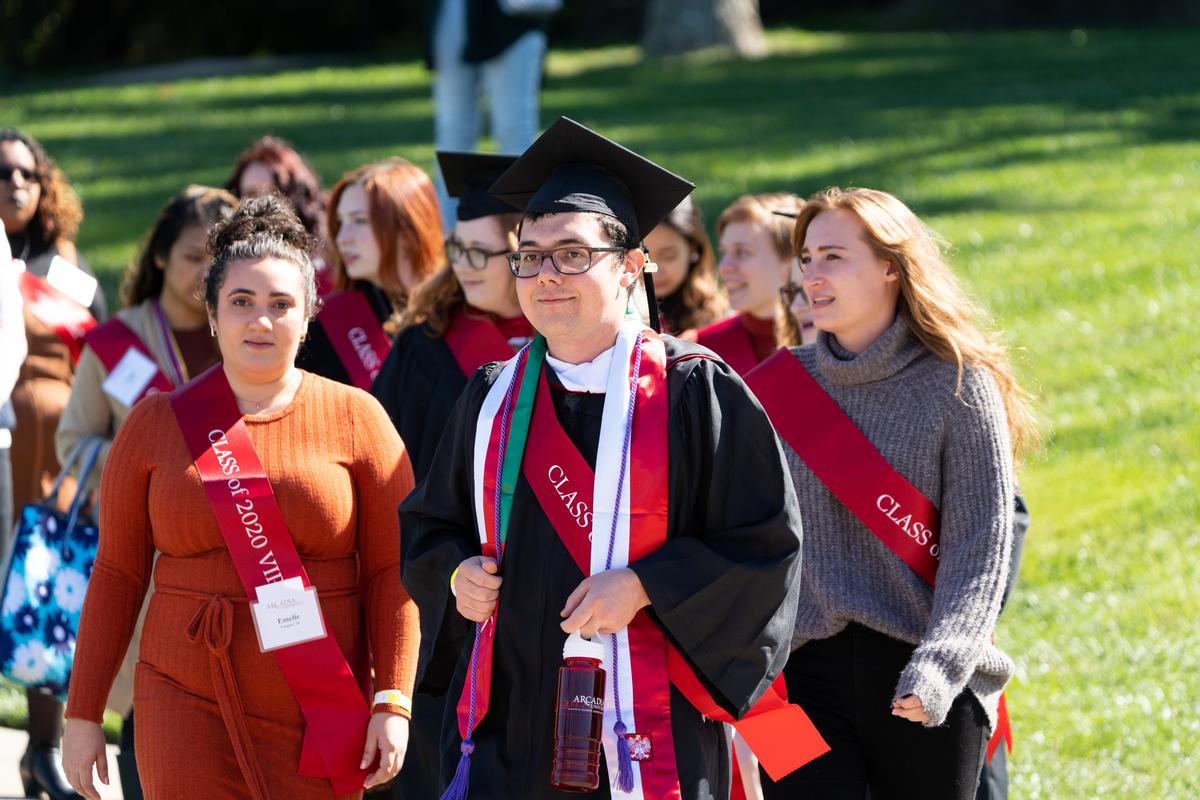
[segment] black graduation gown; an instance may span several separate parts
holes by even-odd
[[[468,382],[444,338],[433,335],[425,324],[407,328],[399,333],[371,389],[388,414],[401,437],[410,458],[416,481],[422,480],[427,473],[439,440],[456,402]],[[439,737],[447,687],[460,651],[473,631],[473,626],[459,615],[446,615],[441,626],[422,631],[422,639],[438,643],[416,686],[409,744],[405,762],[392,787],[392,796],[398,800],[435,800],[438,796],[440,753]],[[421,616],[422,626],[430,620]]]
[[[425,323],[407,328],[399,333],[371,389],[393,422],[411,459],[415,479],[419,482],[425,477],[439,440],[457,400],[468,382],[443,336],[434,336]]]
[[[351,385],[351,379],[320,322],[319,317],[310,323],[307,337],[298,350],[295,365],[304,370],[347,385]],[[393,307],[386,293],[372,284],[362,281],[357,281],[352,289],[363,293],[380,324],[386,322],[393,313]]]
[[[707,352],[693,344],[665,336],[668,360],[669,428],[669,490],[668,541],[655,553],[632,565],[651,600],[651,616],[689,661],[716,701],[739,717],[764,693],[786,662],[794,621],[800,569],[800,514],[777,437],[766,415],[741,381],[726,365],[710,358],[676,361],[680,355]],[[475,732],[469,798],[566,798],[549,786],[557,673],[565,636],[559,627],[562,604],[584,577],[554,531],[523,475],[516,486],[503,573],[490,710]],[[423,622],[421,665],[427,668],[436,645],[423,632],[440,628],[446,618],[459,617],[447,585],[451,572],[464,559],[481,553],[474,521],[472,450],[479,408],[501,369],[493,364],[474,375],[455,408],[426,477],[402,505],[402,579],[419,607]],[[726,740],[721,726],[705,719],[672,687],[670,712],[684,800],[727,798],[731,779]],[[571,393],[552,391],[557,417],[571,440],[594,468],[604,396]],[[442,731],[442,788],[450,782],[460,754],[454,703],[446,703]],[[470,643],[462,648],[448,689],[456,702],[468,672]],[[586,796],[609,797],[607,779],[602,778],[599,790]]]

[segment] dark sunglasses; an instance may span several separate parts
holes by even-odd
[[[14,176],[19,174],[25,182],[29,182],[36,179],[41,176],[37,170],[29,170],[23,167],[6,165],[0,165],[0,181],[12,182]]]

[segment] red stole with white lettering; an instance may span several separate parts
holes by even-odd
[[[129,350],[136,350],[157,364],[157,360],[139,336],[121,320],[115,317],[88,332],[84,337],[84,343],[90,347],[110,374],[115,370],[122,359]],[[140,400],[153,390],[157,392],[169,392],[175,387],[160,368],[134,401]]]
[[[829,750],[801,708],[787,702],[781,678],[741,720],[736,722],[710,695],[689,665],[643,610],[619,636],[621,653],[628,663],[620,670],[623,700],[634,699],[623,713],[633,754],[649,746],[649,760],[635,760],[635,798],[679,797],[679,790],[669,716],[669,684],[674,684],[701,714],[720,722],[734,723],[773,777],[779,778]],[[584,576],[606,568],[593,541],[607,542],[610,498],[598,499],[596,476],[557,422],[545,377],[541,375],[522,470],[544,512]],[[665,352],[660,337],[646,329],[634,414],[628,474],[628,536],[617,547],[613,567],[624,566],[659,548],[666,540],[668,471],[667,458],[667,390]],[[495,473],[502,430],[500,412],[503,390],[512,381],[512,370],[523,368],[523,357],[508,362],[485,401],[476,438],[476,508],[484,554],[493,554]],[[465,719],[469,704],[467,685],[459,705],[460,734],[467,735]],[[476,691],[475,721],[486,711],[486,691]],[[613,727],[612,691],[606,699],[605,737]],[[606,740],[607,761],[613,771],[617,762]],[[601,451],[612,446],[611,437],[602,431]],[[488,669],[479,672],[490,681],[490,647]],[[597,466],[603,467],[604,453],[598,453]],[[614,360],[628,357],[618,348]],[[602,529],[602,533],[589,541],[589,533]],[[617,391],[622,406],[628,393]]]
[[[299,577],[306,588],[312,586],[277,502],[268,477],[251,440],[222,366],[218,364],[170,395],[172,408],[203,482],[216,520],[249,600],[257,600],[256,586]],[[337,641],[329,634],[322,638],[271,651],[307,722],[299,767],[300,775],[330,778],[337,796],[362,789],[368,770],[359,769],[370,713],[365,697]]]
[[[479,367],[489,363],[508,360],[513,356],[513,348],[495,324],[489,319],[467,314],[461,307],[454,315],[443,336],[445,342],[451,351],[464,376],[469,379]]]
[[[716,352],[727,365],[740,375],[745,375],[755,368],[759,363],[749,334],[742,324],[740,315],[736,315],[702,329],[696,333],[695,342]]]
[[[359,291],[351,289],[334,294],[324,299],[324,306],[317,318],[317,322],[322,326],[339,360],[349,376],[351,384],[367,392],[378,374],[390,347],[390,341],[366,297]]]
[[[745,381],[762,404],[777,431],[837,499],[884,544],[933,588],[935,584],[939,552],[939,513],[937,507],[893,467],[792,353],[785,349],[776,352],[748,375]],[[997,726],[988,747],[989,760],[1003,738],[1011,751],[1011,730],[1003,695],[999,707]]]
[[[70,351],[73,362],[77,362],[81,353],[84,335],[98,324],[88,309],[52,287],[44,279],[24,270],[19,276],[19,286],[24,304],[33,316],[49,327]]]

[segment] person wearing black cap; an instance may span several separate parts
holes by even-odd
[[[458,199],[456,224],[445,243],[446,265],[414,291],[398,323],[400,331],[371,389],[389,414],[407,448],[418,480],[425,475],[450,410],[473,372],[485,363],[508,358],[531,339],[533,331],[521,311],[506,256],[516,247],[520,213],[486,192],[492,183],[517,157],[493,154],[437,152],[439,166],[451,194]]]
[[[445,245],[448,264],[414,291],[399,321],[400,331],[371,390],[387,411],[404,442],[418,480],[426,475],[440,435],[460,394],[477,368],[487,362],[506,359],[532,338],[532,329],[520,310],[506,256],[516,247],[520,213],[486,192],[492,183],[517,157],[493,154],[438,152],[438,162],[451,196],[458,198],[455,226]],[[438,738],[448,685],[459,650],[471,634],[470,623],[458,616],[445,619],[442,629],[427,630],[421,638],[432,648],[417,682],[408,752],[403,769],[393,783],[393,797],[426,800],[437,795],[439,752]]]
[[[798,506],[775,433],[762,410],[732,370],[697,345],[655,333],[628,315],[631,291],[646,266],[640,240],[692,190],[692,184],[565,117],[549,128],[493,185],[490,192],[523,210],[519,248],[510,258],[521,306],[539,335],[514,358],[477,371],[458,401],[423,480],[402,505],[402,579],[419,606],[425,632],[434,632],[459,615],[477,624],[474,640],[457,655],[442,727],[441,779],[446,798],[551,798],[565,796],[551,785],[557,674],[567,633],[599,637],[606,654],[601,776],[592,797],[728,798],[730,783],[728,743],[719,720],[757,716],[786,660],[798,589],[801,527]],[[793,715],[780,736],[813,744]],[[423,668],[433,645],[423,640]]]

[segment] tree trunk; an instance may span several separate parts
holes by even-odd
[[[765,56],[767,50],[758,9],[758,0],[649,0],[644,29],[642,48],[647,57],[675,56],[711,48],[728,49],[737,57],[752,58]]]

